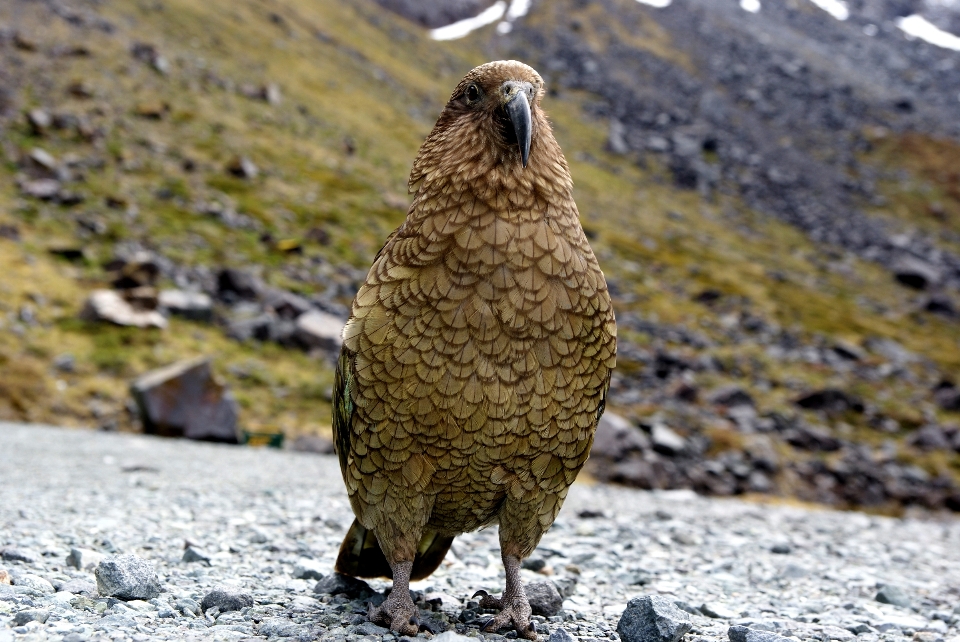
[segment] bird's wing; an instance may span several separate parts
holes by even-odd
[[[334,446],[339,458],[342,472],[346,475],[348,454],[350,449],[352,419],[354,412],[354,405],[352,396],[355,374],[354,370],[355,356],[345,345],[341,350],[336,371],[332,406],[333,422]]]

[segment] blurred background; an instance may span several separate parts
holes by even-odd
[[[458,79],[477,63],[512,57],[536,67],[549,85],[544,103],[573,172],[581,217],[614,294],[619,326],[618,367],[588,470],[595,478],[647,488],[689,488],[712,495],[767,495],[895,514],[914,507],[960,512],[960,1],[954,0],[271,0],[5,0],[0,12],[0,419],[328,451],[334,366],[342,322],[376,252],[406,214],[408,167]]]

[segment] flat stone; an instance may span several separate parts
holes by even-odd
[[[707,617],[717,619],[726,619],[728,620],[740,617],[740,614],[720,604],[713,603],[709,604],[705,603],[699,607],[700,612]]]
[[[309,349],[316,348],[332,352],[338,351],[342,343],[341,335],[344,325],[344,321],[338,317],[313,309],[297,317],[296,322],[295,338]]]
[[[651,440],[654,450],[662,454],[669,455],[676,455],[684,451],[686,447],[686,439],[664,424],[657,423],[652,426],[651,433]]]
[[[70,553],[66,559],[67,565],[80,570],[86,570],[95,568],[105,557],[103,554],[92,550],[80,548],[72,548]]]
[[[216,587],[205,595],[202,600],[200,605],[203,612],[215,607],[219,609],[221,613],[232,611],[238,611],[243,608],[248,607],[253,605],[253,598],[249,593],[224,587]]]
[[[617,414],[607,410],[601,417],[598,423],[595,437],[591,452],[591,457],[605,457],[617,461],[622,459],[632,452],[641,452],[650,448],[650,440],[644,432],[627,419]]]
[[[442,633],[432,638],[432,642],[476,642],[477,638],[459,634],[451,630]]]
[[[88,298],[80,314],[81,319],[93,322],[107,322],[117,325],[144,328],[165,328],[168,322],[158,310],[138,310],[117,292],[112,290],[96,290]]]
[[[140,416],[147,433],[233,443],[238,443],[237,423],[239,412],[238,404],[226,386],[213,378],[209,357],[200,357],[179,362],[141,375],[131,384],[131,392],[140,411]]]
[[[730,642],[788,642],[788,639],[773,632],[749,628],[748,627],[736,625],[732,626],[728,629],[728,635]]]
[[[12,547],[5,547],[0,552],[0,558],[6,561],[13,561],[31,564],[36,564],[40,562],[41,558],[39,554],[29,549]]]
[[[64,592],[87,597],[98,597],[97,587],[95,583],[84,579],[72,579],[60,585],[58,592]]]
[[[845,629],[837,626],[829,625],[824,625],[821,634],[831,640],[838,640],[842,642],[848,642],[855,639],[856,635]]]
[[[657,595],[647,595],[630,600],[617,626],[617,630],[623,642],[676,642],[693,627],[689,615],[681,610],[668,598]]]
[[[49,611],[41,609],[29,609],[21,611],[14,615],[12,622],[12,626],[22,626],[30,622],[34,622],[35,621],[42,624],[46,622],[50,615]]]
[[[525,588],[526,592],[533,614],[548,617],[556,615],[562,608],[563,599],[555,585],[550,581],[528,583]]]
[[[158,296],[158,303],[160,308],[172,314],[193,320],[208,322],[213,319],[213,303],[211,297],[204,293],[181,290],[161,290]]]
[[[376,593],[367,583],[361,580],[334,572],[320,580],[314,587],[313,592],[317,593],[334,595],[339,594],[345,594],[349,597],[354,598],[364,597]]]
[[[717,388],[710,393],[707,398],[709,402],[715,405],[728,407],[745,406],[755,406],[755,402],[751,395],[742,388],[734,385]]]
[[[115,597],[122,600],[133,600],[138,599],[149,600],[159,596],[161,589],[159,579],[152,564],[135,555],[128,554],[105,558],[96,568],[95,573],[99,595],[110,597]]]
[[[52,594],[56,592],[52,584],[47,580],[37,575],[31,574],[18,575],[14,579],[14,585],[18,587],[25,587],[39,592],[43,594]]]
[[[575,638],[565,629],[561,627],[556,630],[547,638],[547,642],[575,642]]]
[[[206,565],[210,565],[211,556],[200,549],[196,548],[192,546],[188,546],[184,551],[181,560],[186,563],[191,563],[198,562]]]
[[[298,636],[301,626],[287,618],[279,617],[265,619],[260,625],[258,631],[259,635],[271,638],[278,637],[289,638]],[[475,640],[470,642],[476,642]]]
[[[327,566],[315,560],[302,558],[297,561],[293,571],[293,577],[297,579],[312,580],[321,580],[325,575],[324,570],[327,570]]]
[[[20,184],[20,191],[25,196],[47,201],[56,198],[61,189],[61,183],[55,179],[37,179],[24,182]]]
[[[94,630],[103,630],[107,631],[118,628],[133,628],[137,626],[137,622],[130,616],[121,614],[112,614],[104,617],[95,623]]]
[[[876,601],[904,608],[910,608],[912,604],[910,597],[900,587],[893,585],[883,585],[875,596]]]

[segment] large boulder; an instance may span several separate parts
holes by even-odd
[[[131,392],[139,409],[145,432],[158,435],[231,443],[238,443],[237,425],[238,417],[238,404],[228,389],[213,378],[209,357],[201,357],[183,361],[143,374],[132,383]]]

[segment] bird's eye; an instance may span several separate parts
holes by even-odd
[[[479,87],[475,84],[470,84],[466,89],[464,96],[467,104],[470,105],[476,104],[481,98],[481,92]]]

